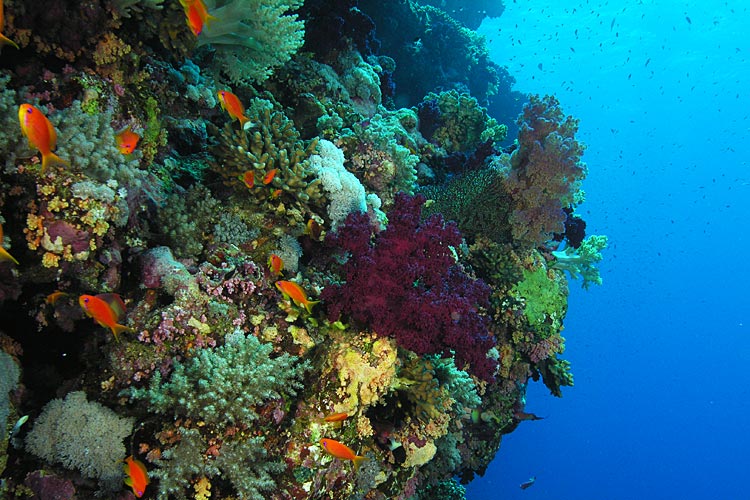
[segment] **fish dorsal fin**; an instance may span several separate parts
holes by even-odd
[[[96,297],[104,301],[109,305],[116,317],[117,322],[119,323],[123,321],[125,317],[126,307],[122,299],[118,294],[114,293],[105,293],[99,294]]]

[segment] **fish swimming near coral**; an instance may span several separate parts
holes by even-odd
[[[21,128],[23,133],[27,138],[31,146],[39,150],[42,156],[42,173],[44,173],[47,167],[53,163],[58,163],[68,165],[69,163],[52,152],[56,148],[57,136],[55,129],[51,123],[44,114],[31,104],[22,104],[19,108],[18,115]]]
[[[45,303],[50,305],[54,305],[58,302],[57,301],[64,297],[68,295],[67,293],[57,290],[57,291],[51,293],[47,295],[45,299]]]
[[[276,282],[276,286],[279,291],[281,291],[284,296],[290,299],[298,306],[305,307],[309,313],[312,313],[312,307],[320,301],[310,301],[305,292],[297,283],[282,280]]]
[[[349,417],[348,413],[333,413],[335,414],[331,414],[324,417],[324,421],[329,422],[340,422],[348,418]]]
[[[266,185],[270,184],[273,180],[278,171],[278,169],[273,168],[275,169],[271,169],[264,177],[262,181],[264,185]]]
[[[284,263],[282,258],[276,254],[271,254],[268,260],[268,264],[269,268],[273,274],[277,276],[282,273],[284,267]]]
[[[254,178],[254,172],[252,171],[246,171],[241,178],[244,184],[248,189],[252,189],[253,188],[255,184]]]
[[[125,467],[124,469],[127,477],[124,480],[125,484],[131,487],[133,492],[136,497],[141,498],[144,494],[147,486],[150,482],[145,465],[140,461],[136,459],[131,455],[125,459]]]
[[[6,250],[2,247],[3,235],[3,229],[1,224],[0,226],[0,261],[9,261],[19,265],[19,262]]]
[[[251,126],[251,122],[245,115],[245,108],[237,96],[230,91],[220,90],[217,95],[222,108],[229,114],[231,118],[239,120],[242,129],[246,129]]]
[[[337,458],[345,460],[351,460],[353,463],[356,470],[367,458],[363,456],[358,456],[352,449],[341,443],[335,440],[326,438],[319,439],[322,447],[330,454]]]
[[[218,19],[216,17],[209,14],[203,0],[179,0],[184,9],[188,25],[194,35],[197,36],[201,34],[204,27],[208,25],[210,21]]]
[[[4,45],[10,45],[17,49],[19,49],[18,45],[14,42],[2,34],[1,30],[0,32],[0,48]],[[0,0],[0,30],[4,28],[4,15],[3,2],[4,1]]]
[[[132,330],[130,328],[121,324],[125,316],[125,305],[121,298],[118,294],[110,293],[95,295],[81,295],[79,299],[79,304],[86,314],[95,320],[99,325],[111,329],[116,340],[119,340],[118,335],[123,332]]]
[[[140,140],[140,136],[131,130],[130,125],[124,129],[116,133],[115,136],[116,142],[120,151],[124,155],[129,155],[135,150],[139,140]]]

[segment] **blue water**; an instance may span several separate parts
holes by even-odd
[[[617,500],[677,498],[684,499],[747,499],[750,404],[750,272],[748,265],[750,202],[750,61],[750,3],[739,1],[626,1],[572,2],[507,0],[504,16],[485,23],[480,31],[487,35],[494,59],[517,78],[516,91],[557,94],[566,112],[581,119],[579,137],[587,143],[587,202],[580,208],[592,233],[608,234],[611,245],[601,266],[604,285],[584,292],[572,281],[569,313],[566,320],[567,356],[573,364],[575,387],[564,390],[563,400],[552,398],[540,383],[530,387],[527,409],[548,419],[523,423],[504,443],[486,474],[468,486],[468,499],[511,499]],[[525,491],[517,486],[532,475],[538,481]]]

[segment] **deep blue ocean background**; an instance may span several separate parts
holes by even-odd
[[[591,234],[607,234],[611,242],[601,266],[604,285],[584,292],[574,280],[571,284],[570,306],[563,333],[567,340],[566,358],[572,362],[576,385],[555,400],[540,382],[529,387],[527,410],[547,417],[544,421],[524,422],[504,443],[486,474],[468,486],[469,499],[631,500],[636,499],[750,499],[747,480],[750,444],[750,318],[749,271],[750,162],[750,1],[603,1],[577,2],[506,0],[506,10],[500,18],[487,20],[479,31],[486,34],[495,61],[508,67],[520,92],[558,95],[565,112],[581,119],[579,136],[588,146],[584,159],[589,167],[586,202],[579,209]],[[538,477],[533,487],[522,491],[518,485],[531,476]]]

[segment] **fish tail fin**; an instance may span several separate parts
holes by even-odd
[[[130,332],[133,330],[132,329],[124,325],[119,324],[115,324],[112,328],[112,330],[113,334],[115,338],[119,343],[119,334],[122,333],[126,332]]]
[[[312,310],[313,306],[321,302],[319,301],[308,301],[305,303],[305,307],[310,314],[312,314]]]
[[[239,119],[240,125],[241,130],[246,130],[254,126],[254,123],[250,121],[248,117],[244,115],[240,115],[238,119]]]
[[[18,45],[10,39],[0,33],[0,48],[4,45],[10,45],[14,47],[15,49],[20,50]]]
[[[4,248],[0,247],[0,261],[4,260],[13,262],[17,265],[20,265],[18,261],[6,250]]]
[[[355,456],[352,460],[355,471],[357,471],[362,464],[368,460],[368,458],[364,456]]]
[[[66,160],[61,158],[54,153],[50,152],[46,154],[42,154],[42,174],[46,171],[47,167],[54,164],[63,165],[69,166],[71,164]]]

